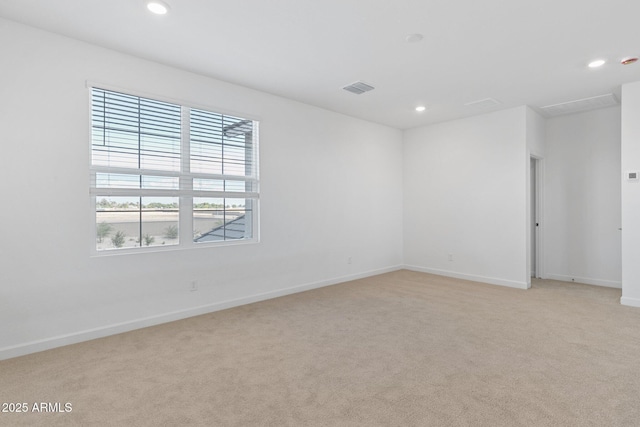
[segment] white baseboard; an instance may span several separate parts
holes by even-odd
[[[529,287],[527,283],[502,279],[467,274],[444,270],[409,265],[405,265],[403,268],[408,270],[433,274],[443,276],[478,282],[515,288],[522,289],[526,289]]]
[[[632,298],[626,297],[622,296],[624,297],[621,297],[620,302],[622,305],[640,308],[640,299],[636,298]]]
[[[618,281],[614,281],[581,277],[561,275],[557,274],[546,274],[544,278],[554,280],[569,282],[573,282],[592,285],[607,287],[622,289],[622,284]]]
[[[8,347],[0,348],[0,360],[8,359],[68,345],[105,337],[134,330],[205,314],[230,308],[314,289],[395,271],[402,269],[402,265],[373,270],[282,289],[235,299],[195,307],[187,309],[110,325],[78,332],[30,342]]]

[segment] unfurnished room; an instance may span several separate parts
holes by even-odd
[[[0,0],[0,182],[3,198],[0,219],[0,426],[636,426],[640,424],[640,157],[640,5],[629,1],[372,1],[62,0]]]

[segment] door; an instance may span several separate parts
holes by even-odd
[[[530,219],[530,231],[531,235],[530,242],[530,276],[534,278],[538,278],[542,277],[541,258],[542,249],[541,240],[541,214],[542,172],[542,160],[532,157],[530,159]]]
[[[532,157],[530,160],[530,187],[531,225],[530,223],[531,231],[531,246],[530,250],[531,256],[531,272],[530,270],[531,277],[536,277],[536,227],[536,164],[536,160]]]

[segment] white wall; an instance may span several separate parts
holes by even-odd
[[[621,304],[640,307],[640,181],[633,182],[622,179],[622,293]],[[621,120],[622,132],[621,168],[623,174],[629,171],[640,171],[640,82],[622,85],[622,116]]]
[[[621,225],[620,160],[620,107],[615,107],[547,119],[547,134],[545,180],[546,201],[545,216],[546,242],[544,252],[547,278],[606,286],[621,287],[621,234],[619,229]]]
[[[11,42],[0,43],[0,127],[3,131],[0,167],[3,207],[0,211],[2,273],[0,283],[0,358],[16,355],[294,291],[394,269],[402,263],[402,132],[115,52],[0,19],[0,40]],[[89,199],[89,97],[86,80],[261,118],[261,242],[257,244],[177,251],[90,257],[92,212]],[[190,281],[198,280],[199,291],[188,292]]]
[[[404,259],[407,268],[450,276],[521,288],[527,288],[527,238],[528,156],[526,142],[527,107],[512,109],[406,131],[404,135]]]
[[[533,156],[539,158],[544,158],[546,150],[546,132],[545,128],[546,120],[532,109],[527,106],[526,113],[526,133],[528,157]]]

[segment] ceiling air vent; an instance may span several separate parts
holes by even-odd
[[[540,110],[548,117],[556,116],[598,109],[617,105],[618,101],[613,93],[589,98],[581,99],[573,101],[540,107]]]
[[[359,95],[366,92],[370,91],[374,89],[374,87],[360,81],[353,83],[342,88],[345,90],[352,93]]]
[[[480,100],[466,103],[465,106],[466,107],[478,110],[485,110],[501,105],[500,101],[493,98],[486,98]]]

